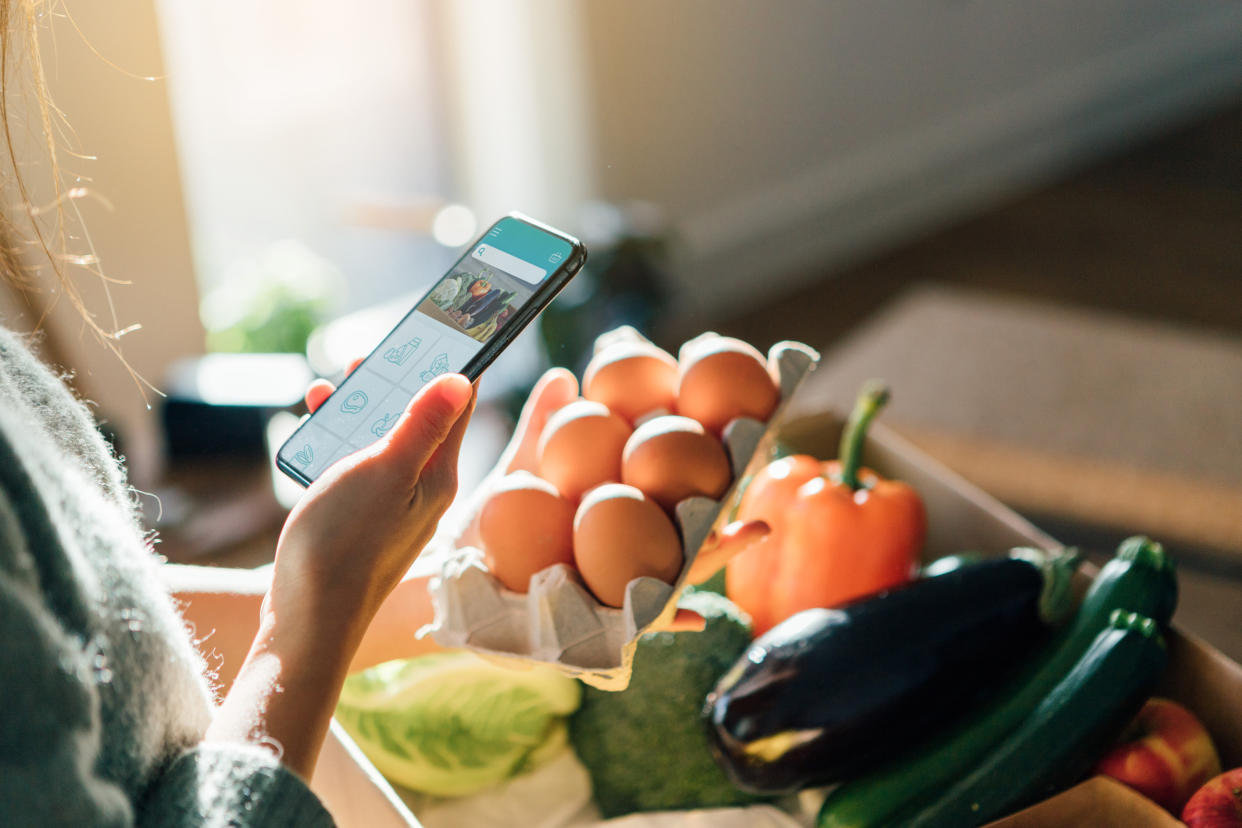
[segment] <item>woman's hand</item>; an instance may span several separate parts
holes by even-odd
[[[474,391],[466,378],[452,373],[436,379],[416,395],[394,427],[381,440],[335,464],[313,484],[289,516],[278,543],[272,584],[261,609],[259,628],[244,665],[207,732],[208,740],[235,740],[274,745],[287,766],[309,779],[349,665],[372,617],[431,536],[455,492],[458,451],[474,404]],[[313,387],[316,408],[330,392],[330,385]]]
[[[417,393],[396,425],[381,440],[333,465],[312,485],[287,519],[278,543],[272,590],[268,599],[268,611],[299,615],[312,606],[317,617],[328,610],[332,616],[361,622],[359,636],[382,601],[394,587],[433,534],[440,519],[456,493],[458,453],[474,404],[474,392],[466,378],[452,373],[436,379]],[[325,383],[317,383],[307,394],[308,405],[314,411],[332,389]],[[302,619],[319,625],[325,619]]]

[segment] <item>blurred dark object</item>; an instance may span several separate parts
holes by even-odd
[[[213,354],[177,362],[171,368],[166,382],[167,392],[161,411],[167,457],[172,461],[188,458],[229,456],[259,459],[266,457],[264,431],[272,412],[300,406],[304,392],[313,377],[305,357],[298,354]]]
[[[167,456],[172,460],[223,455],[238,456],[260,456],[263,452],[262,429],[266,416],[264,409],[239,406],[216,406],[188,400],[170,399],[163,404],[162,418],[166,441]]]
[[[549,363],[570,368],[580,375],[590,357],[596,335],[622,325],[629,325],[648,333],[660,325],[666,314],[665,270],[667,238],[662,217],[655,206],[639,202],[617,205],[596,202],[585,205],[581,211],[578,232],[588,251],[588,259],[582,270],[540,316],[540,334]]]

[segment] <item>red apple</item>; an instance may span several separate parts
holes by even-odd
[[[1242,768],[1236,768],[1219,775],[1209,781],[1196,792],[1187,803],[1181,815],[1182,820],[1191,828],[1242,828]]]
[[[1220,773],[1220,761],[1206,729],[1192,713],[1179,704],[1168,699],[1151,698],[1123,733],[1115,747],[1098,762],[1094,773],[1110,776],[1138,791],[1176,815],[1192,794],[1208,780]]]

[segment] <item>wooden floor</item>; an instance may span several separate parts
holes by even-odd
[[[1101,163],[944,230],[842,271],[827,273],[814,285],[766,306],[716,323],[717,329],[759,344],[791,338],[827,345],[912,282],[929,281],[971,286],[1242,334],[1242,109],[1241,105]]]

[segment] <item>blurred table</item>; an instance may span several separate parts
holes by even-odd
[[[894,397],[883,417],[888,424],[974,482],[1019,510],[1151,534],[1242,557],[1242,342],[1221,336],[1099,313],[951,288],[920,287],[900,298],[827,354],[795,401],[804,410],[833,406],[847,410],[863,380],[875,376],[889,381]]]
[[[1194,616],[1190,627],[1242,658],[1242,342],[1225,336],[1113,315],[954,288],[922,285],[904,294],[828,352],[793,402],[795,410],[849,409],[862,381],[875,376],[889,381],[894,396],[882,419],[933,457],[1068,542],[1144,533],[1164,541],[1183,560],[1183,612]]]
[[[147,523],[160,529],[158,551],[173,563],[211,565],[251,568],[272,562],[279,532],[287,511],[276,499],[272,485],[272,476],[267,459],[217,458],[195,458],[175,463],[154,494],[158,500],[143,502]]]

